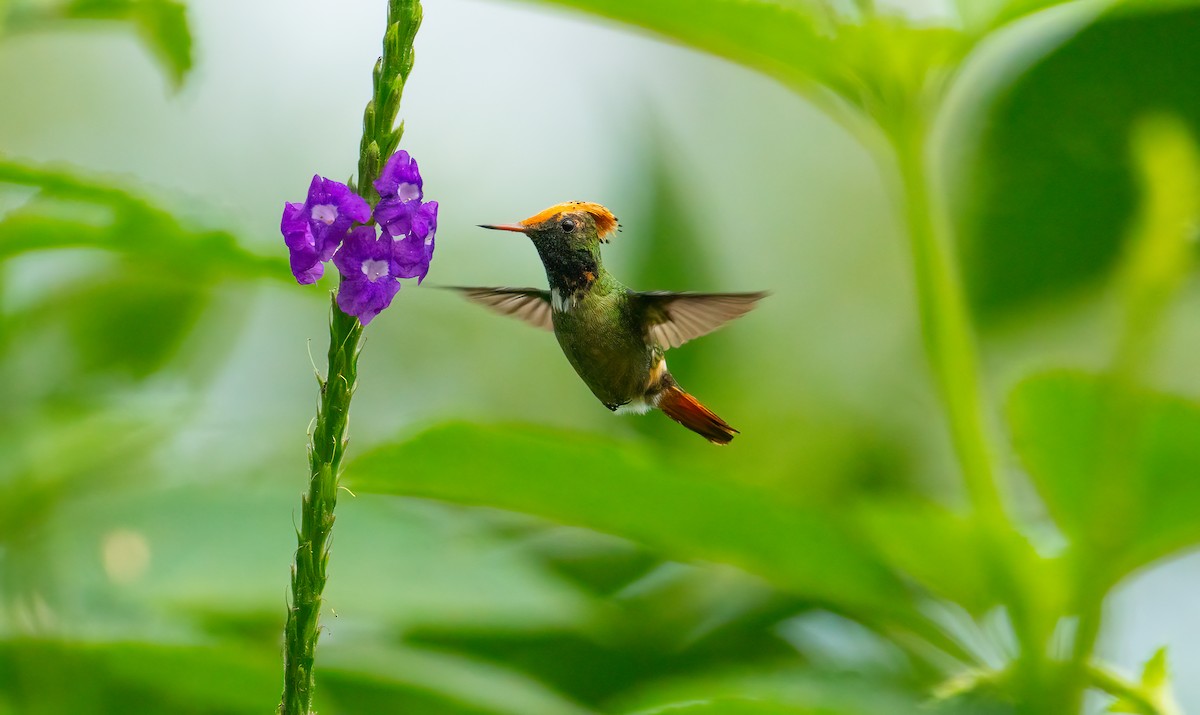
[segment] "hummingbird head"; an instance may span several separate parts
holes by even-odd
[[[597,203],[576,201],[557,204],[515,224],[482,225],[483,228],[524,233],[531,239],[543,262],[552,288],[571,291],[590,285],[598,276],[600,263],[600,243],[606,243],[618,226],[617,220],[608,209]]]
[[[484,228],[525,233],[534,241],[535,245],[556,243],[566,246],[586,246],[592,248],[603,242],[607,242],[612,232],[618,228],[617,220],[609,210],[600,204],[589,202],[573,201],[557,204],[515,224],[480,225]]]

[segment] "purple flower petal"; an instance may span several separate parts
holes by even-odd
[[[423,181],[416,161],[404,150],[390,156],[374,185],[381,199],[372,217],[382,233],[377,233],[374,225],[360,225],[372,220],[371,206],[344,184],[314,174],[304,203],[285,203],[280,226],[286,244],[289,249],[291,269],[298,282],[305,284],[317,281],[324,273],[324,261],[332,259],[342,276],[337,301],[342,310],[356,317],[365,325],[389,305],[400,288],[399,279],[416,277],[419,282],[427,275],[434,248],[438,207],[437,202],[423,202]]]
[[[381,198],[397,199],[404,202],[411,201],[420,201],[423,197],[423,183],[417,163],[406,151],[402,150],[393,154],[387,161],[374,185]]]
[[[410,230],[407,234],[396,237],[393,244],[397,275],[402,278],[417,278],[419,284],[428,273],[434,250],[434,240],[436,231],[438,203],[434,201],[421,204],[408,218]]]
[[[415,207],[419,206],[419,202],[405,202],[392,198],[384,198],[377,204],[374,215],[376,222],[384,233],[389,236],[395,238],[405,235],[411,230],[411,220]]]
[[[369,221],[370,208],[366,201],[352,192],[345,184],[314,175],[304,204],[286,202],[281,221],[281,231],[291,254],[292,271],[298,282],[305,284],[315,282],[324,272],[318,264],[331,258],[353,223]]]
[[[358,226],[351,231],[333,259],[343,278],[337,297],[339,307],[348,314],[356,316],[366,326],[376,315],[388,306],[400,287],[395,270],[395,264],[392,258],[392,240],[385,235],[377,236],[374,226]]]
[[[304,204],[298,203],[285,202],[285,206],[281,221],[281,231],[286,238],[290,234],[306,231],[307,227],[307,219],[304,212]]]
[[[293,274],[299,283],[305,285],[314,283],[324,275],[324,266],[315,252],[292,251],[290,257],[290,263]]]
[[[370,218],[370,206],[364,199],[353,192],[346,185],[336,181],[322,178],[320,188],[310,187],[310,192],[306,206],[312,207],[320,204],[331,205],[336,209],[338,217],[345,219],[347,223],[352,222],[364,223]]]
[[[338,306],[345,313],[357,317],[364,326],[369,324],[374,317],[388,307],[402,286],[397,280],[388,279],[376,282],[368,281],[346,281],[341,284],[337,297]]]
[[[388,261],[392,258],[390,240],[383,236],[377,236],[373,225],[358,226],[350,232],[333,259],[342,276],[348,280],[357,279],[367,276],[363,269],[363,264],[369,261]]]

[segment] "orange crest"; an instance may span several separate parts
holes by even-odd
[[[538,213],[520,222],[523,226],[530,227],[552,220],[565,213],[576,213],[583,212],[591,215],[594,220],[600,239],[607,240],[607,236],[617,229],[618,222],[615,216],[605,207],[597,203],[591,202],[574,201],[557,204]]]

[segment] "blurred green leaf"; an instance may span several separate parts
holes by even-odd
[[[810,9],[799,3],[766,2],[738,0],[542,0],[548,4],[560,5],[639,27],[669,39],[748,66],[793,86],[805,86],[813,83],[834,83],[839,71],[833,47],[828,36],[822,33]]]
[[[703,569],[668,563],[609,599],[583,628],[536,629],[505,627],[486,629],[456,628],[452,625],[414,630],[407,640],[441,650],[452,649],[521,670],[582,702],[599,707],[650,680],[724,668],[776,667],[778,663],[796,661],[797,653],[778,633],[778,624],[805,607],[794,598],[784,597],[771,591],[757,579],[731,569]]]
[[[848,715],[851,711],[804,707],[773,701],[752,699],[721,698],[701,702],[691,701],[670,704],[646,710],[640,710],[629,715],[774,715]]]
[[[102,280],[70,294],[58,296],[53,302],[55,310],[61,310],[73,338],[77,355],[86,371],[123,371],[136,378],[143,378],[161,368],[174,354],[199,317],[208,300],[207,284],[196,286],[180,280],[164,280],[160,277],[125,275],[113,280]]]
[[[1111,379],[1077,373],[1061,372],[1037,375],[1019,384],[1010,399],[1008,411],[1015,447],[1061,527],[1106,568],[1113,579],[1152,560],[1200,541],[1200,481],[1194,477],[1200,473],[1200,406],[1176,397],[1145,391],[1133,391]]]
[[[1167,309],[1194,266],[1195,244],[1200,224],[1200,155],[1194,141],[1183,126],[1173,117],[1156,116],[1143,119],[1134,129],[1133,148],[1143,195],[1136,223],[1130,237],[1120,281],[1126,308],[1125,325],[1114,362],[1119,373],[1136,377],[1155,345],[1155,338]]]
[[[232,233],[189,226],[165,210],[127,191],[115,187],[111,180],[84,178],[69,170],[43,168],[17,162],[0,160],[0,183],[34,189],[37,193],[23,205],[0,217],[0,261],[29,251],[68,248],[100,248],[120,253],[176,273],[180,278],[194,282],[211,275],[244,278],[272,277],[291,280],[285,259],[256,255],[240,247]]]
[[[832,671],[817,667],[803,667],[718,670],[693,676],[650,682],[632,698],[615,703],[617,711],[631,715],[663,714],[676,712],[753,714],[782,713],[790,715],[916,715],[930,710],[917,704],[923,699],[904,684],[866,674]],[[953,711],[949,708],[932,711],[942,713]]]
[[[1056,577],[1056,571],[1034,551],[1031,545],[1017,534],[1008,533],[1003,537],[986,531],[983,524],[935,504],[892,500],[863,504],[858,510],[875,547],[895,570],[912,578],[933,593],[958,605],[978,617],[997,604],[1005,589],[1000,586],[1000,579],[1010,580],[1017,575],[1032,603],[1051,613],[1059,598],[1061,585]],[[1007,568],[1003,568],[993,562],[999,546],[1006,555]]]
[[[427,650],[384,648],[358,643],[351,647],[324,647],[320,659],[316,711],[352,713],[377,712],[406,712],[445,715],[589,715],[592,711],[573,702],[534,680],[503,667]]]
[[[25,349],[57,347],[52,341],[45,346],[29,338],[31,334],[50,334],[64,324],[76,347],[60,360],[78,357],[78,365],[68,364],[61,368],[78,368],[90,377],[114,372],[142,378],[165,366],[211,301],[214,283],[229,278],[290,278],[285,259],[259,256],[240,247],[232,233],[190,225],[151,203],[101,180],[84,179],[68,171],[0,161],[0,183],[26,195],[22,203],[0,216],[0,262],[39,252],[73,249],[98,249],[114,254],[115,261],[100,253],[57,254],[66,270],[33,271],[45,288],[29,292],[30,301],[12,306],[1,315],[0,351],[18,342]],[[58,375],[57,382],[71,382]]]
[[[752,490],[696,470],[663,463],[631,445],[560,430],[533,427],[450,424],[427,431],[406,442],[375,448],[347,467],[346,485],[357,491],[415,496],[515,510],[628,538],[651,547],[672,558],[730,563],[766,578],[786,589],[842,607],[875,609],[882,614],[906,614],[908,605],[903,588],[881,564],[827,515],[784,505],[767,493]]]
[[[944,79],[970,48],[971,38],[950,28],[932,27],[899,13],[846,13],[823,4],[769,0],[541,0],[547,4],[560,5],[639,27],[665,38],[738,63],[781,81],[784,85],[822,101],[828,97],[815,89],[823,88],[882,123],[889,125],[908,113],[914,101],[919,102],[930,78]],[[841,110],[841,106],[835,103],[826,106]]]
[[[185,5],[174,0],[74,0],[65,7],[64,14],[67,18],[117,20],[131,22],[168,74],[176,87],[181,86],[187,73],[192,69],[192,39],[188,25]]]
[[[1116,713],[1130,713],[1134,715],[1166,715],[1179,712],[1172,691],[1168,669],[1166,648],[1161,648],[1144,664],[1138,695],[1146,702],[1136,702],[1129,698],[1119,698],[1109,706],[1108,711]],[[1147,709],[1146,704],[1153,706]]]
[[[588,531],[573,529],[539,529],[542,535],[521,540],[522,547],[549,569],[587,591],[597,595],[611,595],[646,575],[661,563],[660,559],[639,546],[626,541]]]
[[[955,0],[958,11],[968,29],[981,34],[985,33],[1038,12],[1061,5],[1072,3],[1082,5],[1087,4],[1087,0]]]
[[[1194,136],[1200,132],[1200,94],[1192,90],[1200,71],[1200,56],[1191,50],[1200,40],[1200,7],[1153,11],[1150,3],[1138,3],[1143,12],[1125,11],[1125,3],[1084,29],[1021,76],[995,100],[974,157],[967,157],[968,181],[959,210],[961,254],[974,309],[984,319],[997,319],[1020,308],[1054,299],[1098,283],[1111,270],[1121,253],[1138,205],[1136,174],[1128,144],[1132,126],[1148,112],[1177,114]]]
[[[106,21],[128,24],[136,31],[168,76],[176,90],[182,85],[193,65],[192,39],[184,4],[175,0],[71,0],[63,3],[16,3],[10,10],[0,3],[0,32],[26,31],[58,28],[62,23],[79,20]]]
[[[115,713],[248,714],[266,711],[278,700],[281,687],[281,661],[274,643],[191,645],[126,642],[92,642],[16,639],[0,641],[0,693],[27,713],[70,713],[76,715]],[[507,671],[445,655],[415,651],[395,651],[356,642],[355,647],[323,647],[317,695],[320,712],[350,715],[365,712],[416,712],[433,715],[587,715],[588,711],[550,692],[537,683]]]
[[[19,639],[0,641],[0,692],[5,692],[21,712],[40,713],[104,714],[118,712],[201,714],[206,713],[257,713],[278,697],[278,664],[269,651],[254,653],[217,646],[185,646],[144,643],[91,643],[49,640]]]
[[[993,605],[998,595],[990,586],[989,567],[983,559],[984,550],[977,523],[938,506],[889,502],[865,505],[860,508],[866,531],[880,552],[897,571],[908,575],[937,595],[947,598],[977,615]]]

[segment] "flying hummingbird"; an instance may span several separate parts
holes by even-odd
[[[738,431],[681,388],[667,368],[663,353],[750,311],[766,293],[700,293],[636,292],[619,283],[602,265],[600,249],[618,227],[617,219],[603,206],[588,201],[557,204],[518,223],[480,226],[484,228],[525,233],[532,241],[545,267],[549,288],[456,287],[471,301],[553,332],[569,362],[598,399],[611,411],[642,413],[657,407],[672,419],[716,444],[727,445]]]

